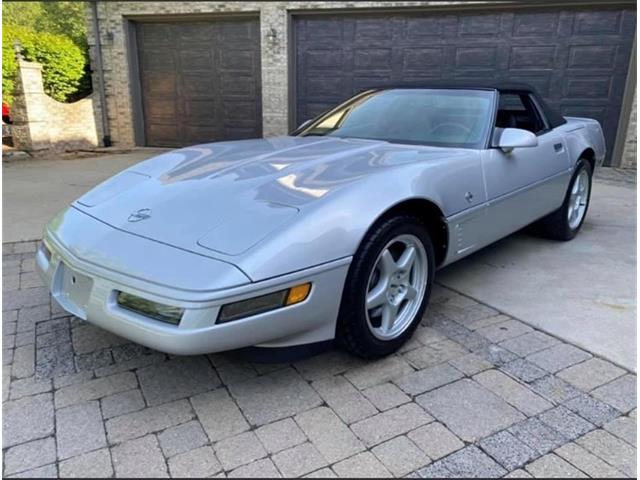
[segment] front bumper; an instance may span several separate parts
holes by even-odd
[[[217,352],[251,346],[272,347],[286,347],[334,339],[336,321],[344,283],[351,258],[347,258],[268,280],[207,292],[199,292],[197,296],[187,295],[180,289],[173,290],[167,285],[160,286],[134,278],[129,281],[120,273],[100,268],[76,256],[54,235],[46,234],[44,242],[50,253],[49,257],[41,248],[36,255],[37,269],[56,300],[68,312],[115,334],[151,348],[171,354],[192,355]],[[307,299],[301,303],[219,325],[215,323],[222,305],[258,296],[293,286],[302,282],[312,282],[312,288]],[[179,325],[171,325],[122,308],[116,300],[118,290],[158,302],[183,308],[185,312]],[[175,255],[183,255],[191,261],[193,254],[176,250]],[[174,257],[171,268],[180,268]]]

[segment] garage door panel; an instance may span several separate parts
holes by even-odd
[[[333,73],[336,69],[340,69],[343,64],[343,52],[330,49],[319,49],[313,48],[306,52],[303,60],[306,68],[311,73],[316,73],[319,71],[328,70]]]
[[[249,128],[229,127],[223,127],[223,135],[228,138],[233,138],[239,140],[246,139],[250,139],[254,138],[253,134],[254,130],[253,128]]]
[[[591,12],[578,13],[575,18],[575,25],[574,34],[583,35],[597,35],[620,34],[622,25],[622,12],[618,11],[602,11],[599,15],[595,15]]]
[[[225,22],[220,24],[219,23],[221,35],[230,46],[237,41],[253,41],[259,36],[259,27],[257,22]]]
[[[173,120],[178,114],[175,101],[164,96],[158,96],[156,97],[151,97],[152,101],[149,105],[149,115],[154,117],[158,123],[168,123],[173,122]]]
[[[148,72],[166,72],[173,73],[176,68],[175,60],[172,54],[161,50],[147,50],[140,55],[140,60],[141,68]]]
[[[164,75],[149,75],[143,82],[143,88],[147,95],[171,95],[171,96],[175,95],[177,86],[175,77]]]
[[[455,67],[461,69],[495,69],[497,61],[497,47],[457,47],[455,51]]]
[[[250,98],[260,94],[256,90],[256,83],[253,79],[253,77],[247,76],[241,76],[231,72],[222,72],[221,76],[222,92],[225,97],[241,96]]]
[[[443,34],[444,22],[442,18],[435,17],[437,18],[421,17],[423,18],[410,18],[402,20],[402,29],[400,33],[402,40],[411,42],[412,40],[425,39],[433,40],[434,37],[440,36]]]
[[[323,99],[332,96],[337,91],[345,91],[345,79],[338,77],[313,77],[308,83],[307,87],[309,91],[307,95],[311,98],[316,98]]]
[[[186,125],[184,128],[184,137],[188,140],[189,144],[196,144],[209,142],[211,138],[220,135],[220,127],[215,125],[204,125]]]
[[[391,68],[392,60],[392,49],[390,48],[382,49],[384,48],[360,48],[354,51],[353,60],[354,69],[361,69],[365,68],[368,70],[388,70]]]
[[[181,70],[195,72],[205,72],[210,73],[214,67],[214,63],[213,52],[209,49],[196,49],[181,51],[179,53],[180,64]]]
[[[483,36],[495,36],[495,33],[501,30],[501,15],[497,14],[483,14],[479,15],[470,15],[459,17],[458,28],[458,32],[459,36],[474,36],[478,35]]]
[[[241,18],[228,18],[209,21],[137,24],[137,40],[145,138],[146,146],[183,146],[197,143],[262,136],[260,70],[260,39],[257,19]],[[236,100],[244,101],[237,111],[231,111],[225,105]]]
[[[579,78],[567,78],[564,83],[563,94],[565,98],[572,99],[599,99],[609,97],[611,93],[612,82],[612,78],[608,76],[598,78],[591,77]]]
[[[250,101],[226,101],[223,106],[225,124],[232,128],[235,124],[241,127],[250,127],[254,125],[255,121],[255,104]]]
[[[180,139],[180,132],[175,124],[164,124],[156,123],[148,127],[147,136],[150,144],[155,145],[173,147],[181,146]]]
[[[210,76],[190,73],[184,75],[182,79],[181,91],[186,103],[191,99],[212,98],[216,96],[215,87],[215,79],[208,77]]]
[[[407,73],[425,73],[427,74],[435,71],[440,72],[443,63],[444,49],[442,48],[426,47],[418,47],[414,48],[406,48],[401,50],[403,65],[403,71]]]
[[[221,69],[238,72],[255,73],[254,68],[257,62],[256,56],[258,52],[247,50],[228,50],[221,52]]]
[[[558,31],[560,16],[558,12],[545,13],[518,13],[514,14],[513,23],[513,37],[547,37],[551,35],[555,35]]]
[[[173,35],[173,30],[162,25],[156,24],[142,24],[138,26],[138,38],[148,45],[156,45],[157,47],[164,46],[169,46],[175,43],[175,39]]]
[[[173,27],[178,42],[184,46],[195,46],[196,48],[200,45],[210,43],[216,40],[214,24],[196,23],[194,24],[175,24]]]
[[[602,124],[610,154],[613,149],[635,30],[635,11],[631,6],[627,8],[602,7],[568,8],[555,7],[484,12],[363,13],[304,16],[294,17],[294,33],[296,72],[296,99],[295,120],[298,124],[347,98],[356,92],[375,87],[449,79],[471,83],[481,80],[528,82],[536,87],[550,105],[569,110],[590,111]]]
[[[189,125],[197,125],[216,126],[216,102],[213,100],[199,100],[197,101],[190,101],[185,103],[185,109],[184,113],[189,122]]]
[[[390,42],[393,36],[392,23],[388,21],[382,22],[377,18],[372,20],[366,19],[357,19],[354,23],[353,33],[358,40],[365,41],[369,39],[374,39],[378,41]]]
[[[586,69],[590,70],[597,69],[612,69],[615,65],[615,60],[618,49],[618,45],[570,45],[569,50],[567,67],[573,69]]]
[[[509,70],[524,69],[552,69],[556,63],[557,47],[554,45],[546,45],[544,46],[513,46],[510,48],[509,61]]]

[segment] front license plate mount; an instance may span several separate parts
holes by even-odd
[[[86,312],[93,284],[93,280],[89,277],[74,270],[63,262],[60,262],[55,276],[54,287],[52,293],[54,297],[63,308],[81,319],[86,320]]]

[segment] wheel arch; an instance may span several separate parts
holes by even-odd
[[[584,149],[577,159],[581,158],[586,160],[590,165],[592,174],[595,170],[596,162],[596,155],[594,150],[590,147]]]
[[[392,216],[402,213],[408,213],[414,215],[423,221],[427,227],[432,238],[434,248],[436,257],[435,260],[436,266],[440,266],[444,261],[447,255],[449,238],[448,231],[448,226],[441,208],[434,202],[428,199],[419,197],[405,199],[393,205],[381,213],[372,223],[370,229],[379,222]]]

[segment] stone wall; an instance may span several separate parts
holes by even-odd
[[[620,166],[624,168],[637,168],[637,91],[634,95],[633,104],[628,126],[625,144],[623,150],[621,164]]]
[[[54,151],[76,150],[82,148],[92,148],[98,146],[98,135],[95,121],[93,100],[91,96],[70,104],[61,103],[47,96],[44,91],[42,79],[42,66],[36,63],[19,60],[18,78],[12,108],[12,116],[14,123],[12,127],[13,144],[17,149],[35,153]]]

